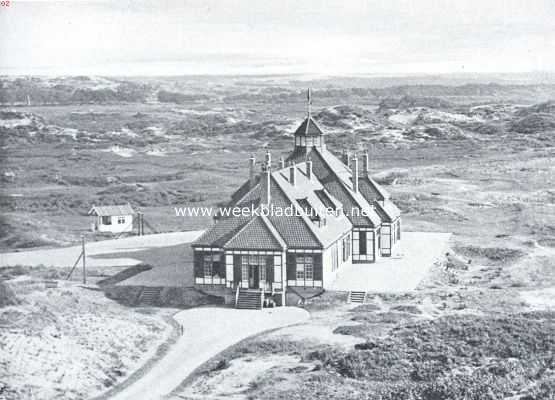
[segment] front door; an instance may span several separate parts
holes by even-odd
[[[250,288],[254,289],[258,289],[259,287],[260,280],[259,275],[259,266],[257,265],[249,265],[248,275],[249,287]]]

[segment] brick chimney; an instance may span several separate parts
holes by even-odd
[[[306,175],[309,180],[312,178],[312,162],[309,158],[306,162]]]
[[[254,155],[251,155],[250,159],[249,157],[249,185],[251,189],[255,186],[255,163],[256,163]]]
[[[358,192],[358,179],[359,175],[358,168],[358,159],[356,155],[352,158],[353,164],[352,163],[353,190],[354,192]]]
[[[347,151],[347,152],[344,153],[344,163],[347,167],[351,168],[352,167],[351,162],[351,153]]]
[[[271,155],[269,150],[267,150],[265,156],[265,162],[266,166],[268,169],[271,168]]]
[[[344,150],[342,154],[342,160],[345,165],[349,166],[349,153]]]
[[[261,204],[264,205],[269,206],[271,201],[271,159],[271,154],[267,150],[265,157],[265,162],[263,166],[262,178],[261,187]]]
[[[289,167],[289,176],[290,176],[289,180],[290,184],[294,186],[296,183],[296,165],[293,161],[292,163]]]
[[[363,155],[363,170],[365,175],[368,175],[369,173],[369,156],[367,151],[365,151]]]

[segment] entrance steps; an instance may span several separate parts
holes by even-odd
[[[139,304],[144,305],[154,305],[160,300],[160,296],[162,288],[158,287],[145,287],[142,291],[139,298]]]
[[[366,292],[360,291],[351,291],[348,293],[348,297],[347,302],[350,303],[355,303],[364,304],[366,300]]]
[[[263,292],[259,290],[239,289],[238,294],[236,300],[236,309],[262,309],[262,300]]]

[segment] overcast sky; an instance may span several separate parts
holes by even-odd
[[[555,0],[337,0],[201,0],[136,2],[126,1],[32,1],[12,0],[10,7],[0,7],[0,73],[27,74],[179,75],[186,74],[285,73],[337,74],[365,73],[375,74],[555,71]]]

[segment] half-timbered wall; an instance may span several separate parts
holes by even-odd
[[[257,272],[259,281],[256,286],[267,291],[283,289],[283,256],[281,252],[269,251],[226,251],[226,285],[229,287],[235,287],[239,286],[249,288],[249,268],[252,266],[258,268]]]
[[[268,251],[223,251],[222,249],[208,248],[200,248],[194,250],[193,260],[194,270],[195,284],[224,285],[231,288],[237,287],[237,285],[244,287],[249,287],[248,274],[248,265],[252,264],[258,266],[259,287],[269,291],[273,289],[278,290],[283,289],[283,285],[285,274],[283,263],[284,256],[282,252]]]
[[[381,255],[384,256],[390,256],[391,254],[392,242],[392,225],[390,224],[382,224],[381,231]]]
[[[377,254],[377,250],[379,246],[377,242],[377,236],[374,230],[369,229],[353,228],[352,245],[352,259],[353,263],[363,263],[374,262]]]
[[[388,224],[383,224],[381,228],[381,234],[380,238],[381,246],[381,256],[391,256],[392,252],[395,247],[399,242],[401,238],[400,217],[392,223]]]
[[[286,259],[287,282],[287,286],[306,287],[323,287],[323,271],[322,254],[321,250],[314,250],[308,249],[306,250],[291,250],[287,252]]]
[[[194,270],[195,284],[224,285],[226,278],[226,272],[224,254],[221,249],[211,248],[202,248],[204,249],[194,250],[193,258]]]

